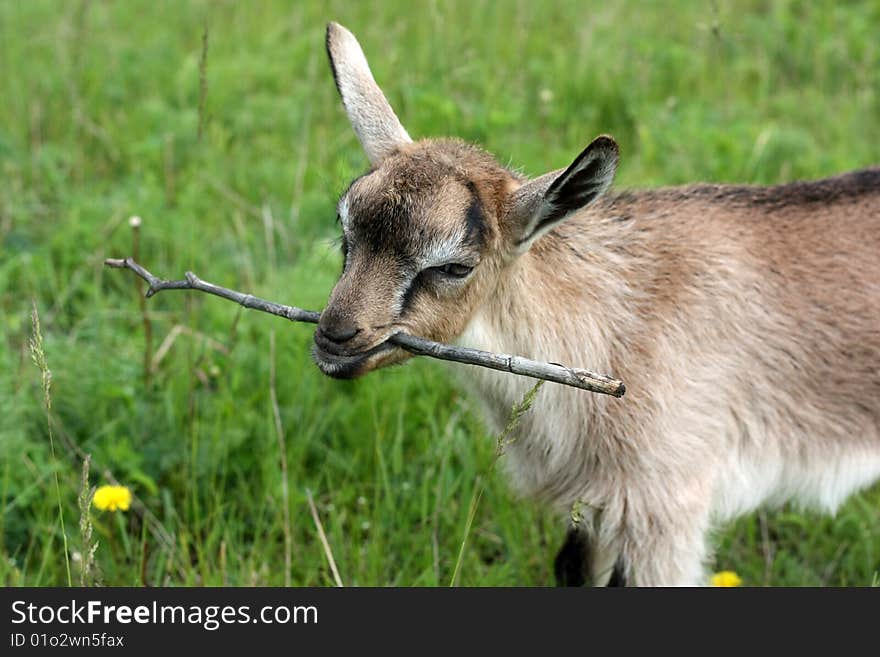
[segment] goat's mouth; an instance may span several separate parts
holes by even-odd
[[[387,340],[365,351],[349,355],[341,355],[332,353],[323,349],[316,339],[312,352],[313,359],[321,371],[326,375],[339,379],[352,379],[366,373],[377,366],[377,361],[381,356],[398,348],[393,345]]]

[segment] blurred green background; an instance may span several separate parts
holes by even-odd
[[[79,525],[80,452],[92,454],[92,485],[115,479],[131,487],[138,501],[128,513],[93,512],[99,582],[116,585],[325,585],[333,582],[305,495],[310,488],[345,585],[447,585],[461,550],[461,585],[548,585],[564,526],[535,505],[513,498],[500,473],[489,472],[494,446],[467,399],[458,395],[444,366],[424,359],[350,383],[325,379],[310,361],[311,326],[293,325],[201,294],[165,293],[147,302],[154,368],[144,380],[145,327],[133,274],[102,269],[102,258],[132,254],[131,214],[141,216],[139,257],[154,273],[175,278],[190,268],[208,280],[302,307],[321,309],[340,267],[334,211],[336,197],[367,164],[339,104],[324,52],[324,24],[335,19],[356,32],[392,104],[413,137],[455,135],[481,143],[505,162],[533,176],[567,164],[594,135],[610,132],[623,147],[617,187],[708,181],[770,183],[828,175],[880,162],[880,2],[376,2],[1,1],[0,13],[0,584],[62,585],[67,579],[58,507],[63,508],[75,582],[82,552]],[[871,585],[880,569],[880,488],[853,497],[834,519],[790,509],[755,514],[718,533],[715,569],[734,569],[751,585]],[[37,370],[27,353],[32,299],[40,312],[52,382],[53,460]],[[464,548],[469,509],[481,485],[486,486]],[[269,389],[273,331],[278,422]],[[205,30],[209,33],[206,64],[200,68]]]

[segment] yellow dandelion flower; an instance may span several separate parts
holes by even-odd
[[[95,507],[101,510],[118,511],[116,510],[124,511],[129,510],[132,497],[129,489],[124,486],[117,486],[105,485],[98,488],[95,493],[93,501]]]
[[[736,587],[742,585],[742,580],[736,572],[732,571],[722,571],[712,575],[711,582],[712,586],[717,587]]]

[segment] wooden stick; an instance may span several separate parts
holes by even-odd
[[[454,346],[436,342],[404,333],[398,333],[391,336],[388,341],[414,354],[445,360],[478,366],[557,383],[616,397],[623,397],[626,388],[622,381],[584,369],[570,367],[554,363],[540,362],[517,356],[488,352],[470,348]],[[197,290],[236,302],[245,307],[299,322],[319,323],[320,313],[269,301],[258,297],[219,286],[203,280],[190,271],[186,272],[184,280],[167,280],[156,277],[131,258],[105,260],[105,266],[131,270],[148,283],[147,298],[165,290]]]

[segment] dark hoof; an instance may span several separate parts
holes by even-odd
[[[554,561],[554,570],[557,586],[574,587],[584,586],[587,581],[587,571],[589,560],[590,547],[587,535],[573,528],[569,528],[566,538]]]
[[[625,574],[619,562],[615,567],[609,580],[606,586],[609,587],[625,587],[626,583]]]

